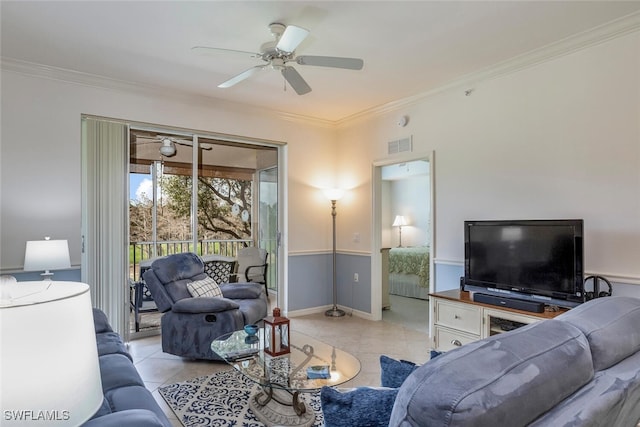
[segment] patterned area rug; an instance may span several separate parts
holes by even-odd
[[[159,388],[159,392],[185,427],[198,426],[216,426],[261,427],[265,426],[254,415],[248,404],[251,393],[258,390],[258,386],[235,370],[231,370],[193,379]],[[316,417],[313,427],[320,427],[324,425],[321,409],[319,393],[302,394],[302,399],[316,412]]]

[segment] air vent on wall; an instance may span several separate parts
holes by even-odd
[[[388,154],[395,154],[405,152],[412,152],[413,149],[412,144],[412,136],[410,136],[405,138],[393,141],[388,142]]]

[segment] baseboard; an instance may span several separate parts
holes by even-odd
[[[315,307],[287,312],[286,315],[291,318],[294,317],[298,317],[315,314],[324,313],[333,307],[333,305],[327,305],[325,306]],[[373,315],[370,313],[364,312],[347,307],[338,305],[338,309],[344,310],[347,316],[353,316],[367,320],[373,321]]]

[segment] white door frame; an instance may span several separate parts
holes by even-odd
[[[429,162],[430,216],[429,244],[430,248],[429,265],[429,293],[433,292],[435,276],[434,271],[435,245],[435,184],[434,163],[435,155],[434,150],[420,153],[410,153],[372,162],[372,227],[371,280],[371,300],[372,320],[382,320],[382,279],[381,275],[382,269],[381,251],[382,245],[382,167],[407,162],[425,160]]]

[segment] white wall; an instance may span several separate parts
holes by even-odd
[[[275,113],[260,113],[242,106],[175,98],[132,90],[104,89],[2,69],[2,120],[0,156],[1,225],[0,266],[3,271],[22,268],[25,241],[50,236],[69,239],[73,265],[80,263],[80,117],[82,113],[288,142],[288,233],[289,253],[325,251],[331,247],[330,205],[318,188],[340,186],[349,190],[338,204],[338,250],[366,254],[372,249],[372,162],[388,158],[386,142],[413,135],[415,155],[435,152],[435,262],[462,262],[462,222],[466,219],[503,218],[585,218],[586,272],[603,274],[618,282],[640,283],[640,57],[640,34],[636,32],[499,78],[474,84],[471,96],[465,96],[466,87],[453,88],[417,101],[341,123],[337,129],[319,123],[293,120]],[[395,125],[400,114],[411,117],[406,128]]]
[[[352,182],[351,207],[340,225],[340,247],[354,249],[372,242],[364,240],[357,244],[344,237],[371,226],[371,162],[390,158],[386,153],[387,141],[413,135],[415,153],[435,151],[435,262],[461,263],[463,259],[463,223],[464,219],[545,218],[585,218],[585,268],[587,272],[603,274],[619,282],[640,283],[640,133],[640,33],[636,32],[497,78],[475,84],[471,96],[465,96],[466,87],[451,88],[394,110],[342,123],[339,133],[343,154],[338,168],[345,183]],[[408,127],[400,128],[395,124],[400,115],[410,116]]]
[[[86,114],[221,133],[287,142],[289,207],[287,214],[290,219],[289,234],[284,236],[290,251],[326,250],[331,247],[329,204],[317,187],[333,187],[335,169],[335,131],[333,126],[309,121],[295,120],[273,113],[261,113],[245,107],[195,99],[178,98],[124,88],[103,89],[85,84],[77,84],[28,74],[2,68],[2,107],[0,185],[2,201],[0,209],[1,244],[0,255],[2,272],[22,270],[26,240],[42,239],[45,235],[69,240],[72,264],[80,265],[81,172],[81,115]]]
[[[404,215],[408,225],[402,227],[402,242],[403,246],[423,246],[428,245],[429,241],[428,233],[430,213],[429,178],[425,175],[418,175],[399,180],[391,181],[391,203],[390,208],[392,212],[391,218],[394,219],[396,215]],[[397,246],[399,238],[398,227],[392,227],[392,240],[395,244],[391,246]]]

